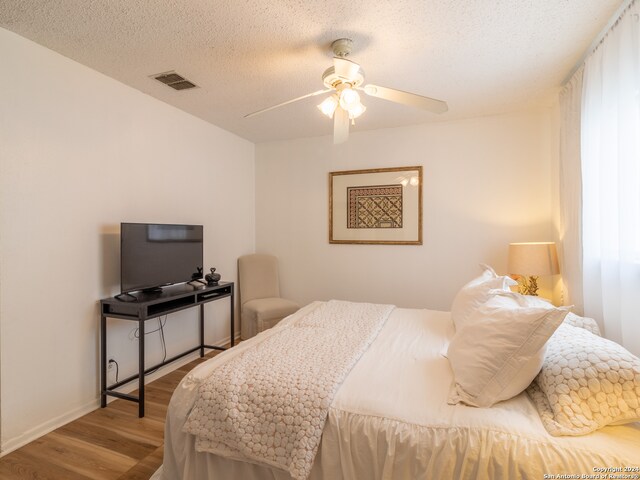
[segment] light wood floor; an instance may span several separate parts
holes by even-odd
[[[148,480],[162,463],[164,443],[164,427],[167,405],[174,390],[180,381],[193,367],[217,353],[213,351],[202,359],[198,359],[148,384],[145,389],[145,418],[139,419],[137,414],[139,404],[119,399],[109,403],[106,408],[100,408],[0,458],[0,480],[84,480],[91,479]]]

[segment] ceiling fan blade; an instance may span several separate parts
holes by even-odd
[[[344,143],[348,139],[349,133],[349,117],[348,112],[339,107],[334,111],[334,139],[333,143],[336,144]]]
[[[334,70],[336,75],[340,77],[346,81],[351,81],[356,78],[360,69],[360,66],[354,62],[351,61],[344,58],[335,57],[333,58],[334,66]]]
[[[249,118],[268,111],[290,104],[309,97],[315,96],[332,91],[332,89],[324,89],[305,95],[274,105],[248,114],[243,117],[245,118]]]
[[[390,101],[410,106],[431,112],[440,114],[448,111],[447,103],[443,101],[391,88],[378,86],[369,84],[360,89],[364,91],[368,95]]]

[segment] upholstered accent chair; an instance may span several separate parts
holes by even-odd
[[[281,320],[299,309],[297,304],[289,300],[280,298],[278,267],[277,257],[271,255],[263,254],[242,255],[238,260],[238,278],[240,299],[241,339],[247,339],[275,325]]]

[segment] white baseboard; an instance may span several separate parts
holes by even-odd
[[[99,394],[97,398],[83,405],[61,415],[47,421],[29,430],[18,436],[7,439],[0,445],[0,457],[8,454],[14,451],[44,435],[101,407]],[[199,352],[196,351],[176,361],[162,367],[157,371],[145,377],[145,384],[149,383],[191,362],[199,357]],[[118,389],[124,393],[129,393],[137,389],[137,382],[132,381],[131,383]],[[230,336],[215,342],[216,345],[224,345],[230,342]],[[108,403],[117,399],[113,397],[108,397]],[[235,338],[237,343],[240,338],[238,333]]]
[[[4,441],[1,447],[0,456],[1,457],[60,427],[89,413],[99,407],[100,403],[98,398],[57,417],[47,421],[31,429],[16,437],[11,438]]]

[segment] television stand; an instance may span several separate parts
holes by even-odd
[[[144,417],[144,409],[145,393],[144,376],[154,370],[199,350],[202,358],[206,349],[227,350],[223,347],[204,344],[204,305],[209,302],[230,297],[230,346],[234,347],[234,282],[219,282],[219,285],[206,285],[196,290],[188,284],[166,287],[158,293],[141,292],[136,295],[137,301],[125,301],[118,299],[121,295],[101,300],[100,337],[101,346],[100,359],[101,385],[101,408],[107,407],[107,395],[139,403],[138,417]],[[199,306],[199,343],[192,348],[151,367],[145,368],[145,321],[172,313]],[[138,360],[138,373],[128,377],[111,385],[107,385],[107,318],[116,318],[137,322],[139,331]],[[138,396],[122,393],[115,389],[138,379]]]

